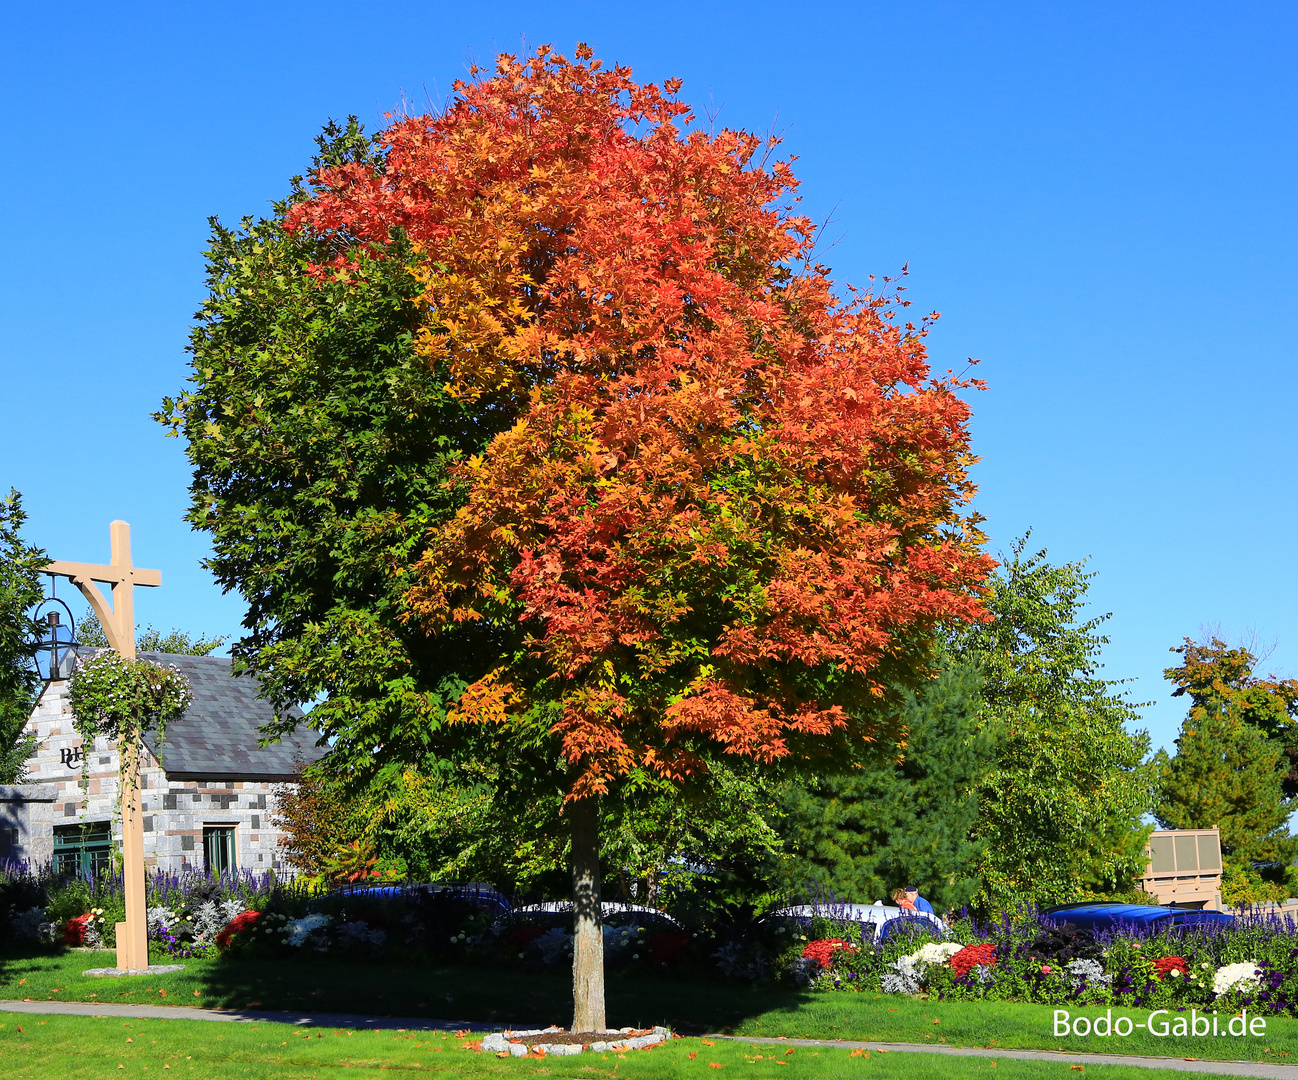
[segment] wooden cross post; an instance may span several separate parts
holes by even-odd
[[[135,586],[160,587],[160,571],[135,568],[131,563],[130,528],[125,520],[110,523],[111,559],[107,566],[55,560],[46,565],[43,572],[68,578],[81,591],[99,619],[111,647],[126,659],[136,658],[133,590]],[[138,742],[131,746],[119,745],[119,778],[123,839],[123,861],[126,922],[116,924],[117,967],[123,971],[147,969],[148,961],[141,785],[141,747]],[[94,582],[110,584],[113,598],[111,607]],[[93,748],[87,747],[82,751],[88,755]]]

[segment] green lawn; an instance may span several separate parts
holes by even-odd
[[[1261,1060],[1298,1064],[1298,1020],[1286,1017],[1267,1017],[1263,1036],[1154,1037],[1133,1025],[1147,1019],[1146,1011],[1113,1008],[1113,1018],[1126,1014],[1134,1021],[1130,1036],[1056,1037],[1053,1032],[1054,1010],[1051,1006],[995,1002],[943,1002],[918,1000],[898,995],[848,994],[817,994],[790,1007],[777,1007],[735,1024],[732,1033],[744,1035],[802,1037],[1010,1048],[1183,1057],[1225,1060]],[[1068,1009],[1071,1018],[1104,1016],[1104,1008]],[[1230,1014],[1222,1013],[1217,1020],[1222,1029]]]
[[[621,978],[614,974],[608,982],[609,1022],[615,1026],[645,1027],[662,1022],[684,1033],[713,1031],[767,1037],[791,1037],[1136,1054],[1298,1063],[1298,1019],[1270,1017],[1261,1037],[1155,1037],[1137,1028],[1127,1037],[1055,1037],[1050,1006],[972,1002],[942,1004],[891,995],[810,992],[736,985],[703,978]],[[0,998],[298,1010],[437,1018],[481,1024],[565,1024],[572,1015],[568,976],[559,974],[529,975],[468,967],[387,966],[311,961],[294,964],[239,959],[189,960],[185,972],[128,979],[87,979],[79,973],[87,967],[111,965],[112,954],[64,953],[56,955],[0,957]],[[1104,1010],[1070,1010],[1095,1017]],[[1131,1012],[1134,1021],[1144,1021],[1146,1013]]]
[[[409,1016],[494,1023],[566,1024],[571,1016],[571,976],[566,973],[525,974],[474,967],[356,964],[306,958],[299,963],[246,959],[186,959],[183,973],[125,979],[84,978],[83,969],[114,965],[113,953],[66,952],[52,955],[0,956],[0,998],[196,1005],[217,1008],[262,1008]],[[792,990],[732,986],[709,978],[623,978],[611,973],[608,982],[609,1020],[613,1025],[643,1027],[663,1023],[679,1031],[721,1031],[774,1008],[792,1008],[811,995]]]
[[[719,1069],[740,1071],[745,1078],[786,1080],[854,1077],[885,1080],[1059,1080],[1076,1075],[1066,1063],[953,1058],[878,1052],[853,1056],[847,1049],[812,1049],[680,1039],[650,1051],[556,1059],[501,1059],[466,1048],[470,1040],[443,1033],[310,1031],[274,1024],[228,1024],[179,1020],[131,1021],[103,1018],[10,1016],[0,1020],[0,1069],[9,1080],[90,1080],[132,1076],[177,1076],[200,1080],[391,1076],[394,1070],[468,1079],[553,1076],[581,1080],[661,1080],[678,1077],[710,1078]],[[1084,1072],[1095,1080],[1166,1080],[1183,1074],[1126,1067],[1087,1066]]]

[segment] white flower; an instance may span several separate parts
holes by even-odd
[[[1220,996],[1232,990],[1242,991],[1259,986],[1258,977],[1260,973],[1255,962],[1249,961],[1224,966],[1218,969],[1213,979],[1213,990],[1216,995]]]
[[[288,923],[285,928],[288,936],[284,939],[286,943],[296,947],[301,947],[315,931],[324,927],[329,923],[329,917],[322,914],[314,914]]]
[[[962,946],[957,943],[939,943],[929,942],[907,957],[912,963],[924,965],[944,964],[948,962],[953,955],[961,950]]]

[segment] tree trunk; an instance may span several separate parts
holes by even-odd
[[[574,916],[573,983],[574,1015],[572,1027],[573,1032],[602,1031],[606,1029],[606,1020],[599,857],[598,802],[596,798],[588,798],[570,803]]]

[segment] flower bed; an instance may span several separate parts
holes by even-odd
[[[786,951],[776,965],[777,975],[823,991],[864,991],[915,995],[944,1000],[976,999],[1032,1002],[1056,1005],[1117,1005],[1136,1008],[1186,1008],[1197,1005],[1298,1015],[1298,928],[1290,921],[1244,917],[1233,927],[1198,927],[1151,932],[1137,928],[1095,933],[1069,925],[1057,926],[1027,915],[988,926],[967,918],[953,920],[947,941],[925,933],[873,946],[851,942],[852,924],[824,921],[810,940]]]

